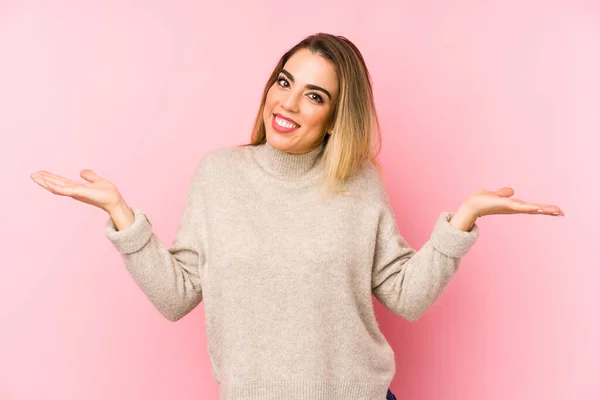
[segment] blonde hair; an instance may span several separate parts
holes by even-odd
[[[241,146],[256,146],[266,142],[266,135],[263,114],[268,91],[275,82],[288,59],[298,50],[307,49],[333,63],[339,83],[339,95],[328,126],[333,126],[332,133],[326,132],[323,139],[325,145],[323,153],[324,168],[320,183],[321,192],[327,195],[334,193],[345,193],[344,184],[348,178],[367,166],[372,162],[383,179],[383,172],[377,157],[381,149],[381,139],[380,126],[375,107],[372,89],[371,77],[364,60],[358,48],[347,38],[324,33],[319,33],[307,37],[290,49],[281,57],[266,83],[259,108],[251,135],[251,142]]]

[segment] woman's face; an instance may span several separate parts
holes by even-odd
[[[313,54],[309,49],[301,49],[289,58],[272,87],[268,90],[263,115],[263,120],[265,125],[267,140],[270,145],[278,150],[296,154],[301,154],[312,150],[318,146],[329,128],[330,119],[334,111],[339,89],[337,76],[333,64],[321,56]],[[279,116],[289,119],[283,122],[279,121]]]

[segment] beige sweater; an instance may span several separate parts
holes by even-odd
[[[371,293],[394,314],[414,322],[434,303],[459,267],[461,260],[479,236],[477,224],[467,233],[447,223],[454,213],[441,212],[429,239],[419,251],[412,249],[400,234],[383,183],[372,164],[349,180],[350,196],[338,196],[321,203],[316,194],[318,176],[323,166],[323,146],[303,155],[282,152],[266,144],[256,146],[219,148],[206,154],[199,163],[186,199],[184,212],[171,248],[167,248],[153,232],[149,219],[139,208],[132,208],[136,222],[125,230],[117,231],[111,219],[106,222],[106,235],[122,255],[126,267],[153,305],[170,321],[177,321],[204,300],[208,346],[213,375],[220,384],[220,400],[384,400],[395,371],[394,353],[379,329],[374,313]]]

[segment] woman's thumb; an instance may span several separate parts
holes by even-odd
[[[95,174],[92,170],[88,169],[85,169],[81,171],[80,174],[81,177],[89,182],[93,183],[99,179],[101,178]]]
[[[514,190],[510,187],[504,187],[494,192],[496,193],[496,194],[502,197],[509,197],[513,195],[514,195]]]

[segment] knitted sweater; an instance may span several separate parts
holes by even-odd
[[[185,201],[183,215],[171,247],[167,248],[153,232],[150,220],[139,208],[133,208],[135,223],[126,229],[117,231],[111,218],[105,223],[106,235],[122,255],[127,270],[154,306],[170,321],[177,321],[204,300],[208,348],[213,375],[220,386],[219,400],[384,400],[395,371],[394,352],[380,331],[374,314],[372,294],[387,308],[407,321],[415,321],[434,303],[457,270],[463,257],[474,243],[479,233],[477,224],[467,233],[448,224],[453,212],[441,212],[429,239],[418,252],[411,248],[398,231],[394,214],[382,182],[373,163],[347,181],[348,195],[336,195],[324,203],[317,196],[318,177],[323,168],[324,144],[308,153],[297,155],[280,151],[266,143],[256,146],[218,148],[204,155],[198,164]]]

